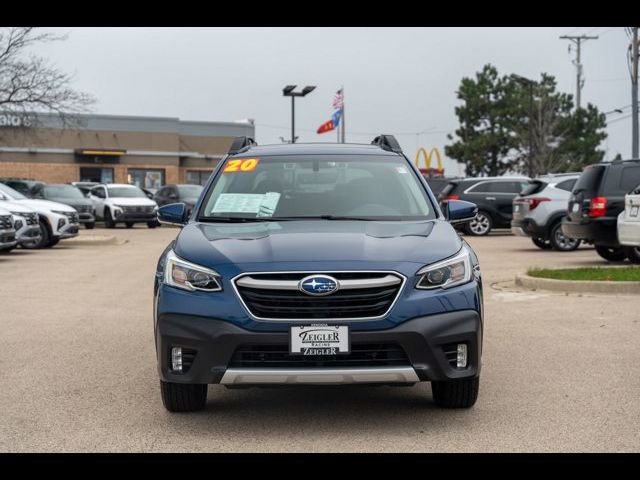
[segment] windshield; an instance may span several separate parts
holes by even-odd
[[[181,185],[177,187],[181,198],[198,198],[203,191],[203,187],[199,185]]]
[[[109,197],[132,198],[148,198],[144,192],[140,188],[136,187],[107,187],[108,191]]]
[[[2,183],[0,183],[0,193],[1,193],[9,197],[13,200],[18,200],[27,199],[27,197],[10,187]]]
[[[222,172],[210,188],[200,214],[200,219],[208,219],[236,217],[260,219],[325,218],[331,219],[394,220],[435,219],[435,213],[423,187],[403,156],[379,155],[287,155],[256,158],[231,158],[226,161]]]
[[[77,199],[81,199],[85,198],[81,191],[77,188],[73,186],[69,185],[58,185],[54,186],[48,185],[43,188],[45,198],[60,198]]]

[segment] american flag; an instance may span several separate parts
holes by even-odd
[[[333,106],[334,110],[339,110],[343,108],[343,93],[342,89],[341,89],[336,92],[336,93],[333,100]]]

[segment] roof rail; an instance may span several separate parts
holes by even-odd
[[[382,134],[374,138],[371,144],[376,145],[385,150],[394,152],[398,153],[402,153],[402,150],[398,142],[393,135],[386,135]]]
[[[240,137],[236,137],[233,141],[228,151],[229,155],[237,154],[246,149],[257,144],[254,139],[246,136],[242,136]]]

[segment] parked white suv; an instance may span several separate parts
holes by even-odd
[[[117,223],[124,223],[128,229],[136,223],[146,223],[149,228],[154,228],[158,226],[157,215],[158,204],[149,198],[140,188],[134,185],[122,184],[102,184],[93,187],[90,191],[89,196],[94,205],[97,217],[104,220],[106,228],[114,228]]]
[[[7,252],[13,249],[17,242],[15,232],[13,216],[10,211],[0,208],[0,252]]]
[[[37,213],[39,217],[40,239],[34,248],[42,248],[54,246],[62,239],[71,238],[78,235],[79,227],[79,220],[77,211],[73,208],[67,205],[46,200],[34,199],[30,199],[13,189],[0,182],[0,202],[3,201],[13,203],[32,208]],[[11,210],[5,206],[4,208]]]
[[[38,213],[34,209],[15,201],[1,201],[0,208],[7,210],[13,215],[17,244],[26,249],[36,248],[40,242],[41,238],[41,231]]]
[[[566,216],[568,201],[575,183],[579,177],[581,173],[565,173],[544,175],[529,181],[529,185],[513,201],[513,215],[511,223],[512,234],[531,237],[534,244],[540,248],[562,251],[571,251],[577,249],[582,241],[565,236],[561,227],[562,218]]]
[[[625,196],[625,209],[619,215],[617,219],[617,228],[618,240],[621,245],[625,246],[628,259],[634,263],[640,263],[640,184]]]

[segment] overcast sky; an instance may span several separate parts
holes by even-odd
[[[75,74],[74,86],[97,97],[96,113],[178,117],[185,120],[230,121],[255,118],[258,143],[280,143],[279,136],[290,138],[290,99],[282,97],[281,89],[285,84],[316,85],[318,89],[296,103],[298,141],[336,141],[335,131],[318,136],[314,130],[331,116],[333,93],[344,84],[345,93],[347,142],[369,142],[378,133],[394,133],[411,159],[419,146],[445,148],[446,134],[454,131],[458,123],[453,108],[458,104],[455,93],[463,76],[472,76],[486,63],[493,63],[501,74],[515,73],[537,79],[542,71],[556,76],[559,90],[575,94],[574,52],[568,53],[569,42],[557,37],[567,34],[601,35],[583,44],[583,64],[586,79],[582,94],[583,103],[590,102],[605,112],[624,106],[624,114],[609,115],[608,139],[603,145],[609,159],[619,152],[626,158],[631,152],[630,83],[625,54],[628,38],[621,27],[485,28],[72,28],[49,29],[69,36],[68,40],[37,48],[63,70]],[[444,161],[449,173],[459,173],[454,161]]]

